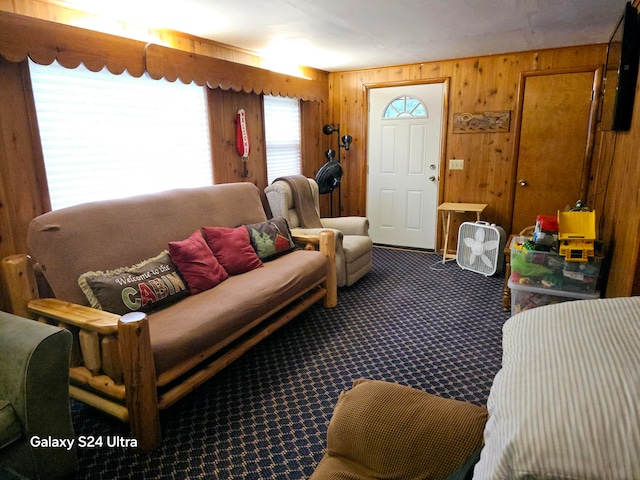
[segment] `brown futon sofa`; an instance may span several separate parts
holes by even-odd
[[[329,307],[337,304],[333,232],[323,232],[315,239],[315,248],[296,249],[280,219],[267,219],[257,187],[250,183],[235,183],[149,194],[123,199],[95,202],[53,211],[33,219],[28,232],[29,255],[8,256],[1,264],[6,283],[10,285],[12,309],[16,312],[69,328],[74,335],[70,395],[129,423],[138,447],[147,450],[160,445],[159,410],[167,408],[241,355],[252,346],[320,299]],[[37,277],[30,268],[31,263],[47,283],[54,298],[38,298]],[[215,271],[212,285],[209,275]]]

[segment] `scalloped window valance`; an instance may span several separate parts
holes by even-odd
[[[178,79],[185,83],[193,82],[198,85],[250,93],[276,95],[314,101],[325,101],[328,95],[328,86],[324,82],[282,74],[247,65],[112,35],[0,11],[0,56],[11,62],[22,62],[28,57],[36,63],[47,65],[56,60],[66,68],[75,68],[82,62],[90,71],[98,71],[105,67],[114,74],[119,74],[126,70],[136,78],[146,73],[154,79],[164,78],[172,82]]]

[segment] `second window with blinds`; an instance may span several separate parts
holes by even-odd
[[[293,98],[264,95],[265,136],[267,163],[267,169],[268,183],[271,184],[276,178],[291,175],[297,175],[301,173],[301,151],[300,114],[299,99]]]

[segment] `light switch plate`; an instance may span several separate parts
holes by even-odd
[[[463,170],[464,168],[464,159],[450,159],[449,164],[449,169],[452,170]]]

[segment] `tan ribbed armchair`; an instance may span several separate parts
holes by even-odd
[[[352,217],[320,218],[322,228],[305,228],[301,223],[297,212],[291,187],[285,180],[276,180],[266,188],[265,192],[273,217],[283,216],[288,222],[293,234],[317,233],[321,230],[331,229],[335,231],[337,282],[338,287],[350,286],[372,270],[372,251],[373,243],[368,233],[369,223],[367,217]],[[315,209],[319,217],[319,188],[314,179],[307,179],[311,188]]]
[[[483,431],[488,416],[486,408],[466,402],[440,397],[411,387],[384,381],[360,379],[355,382],[352,389],[340,394],[328,427],[325,453],[309,480],[365,479],[442,480],[466,480],[471,478],[475,464],[479,459],[483,443]]]

